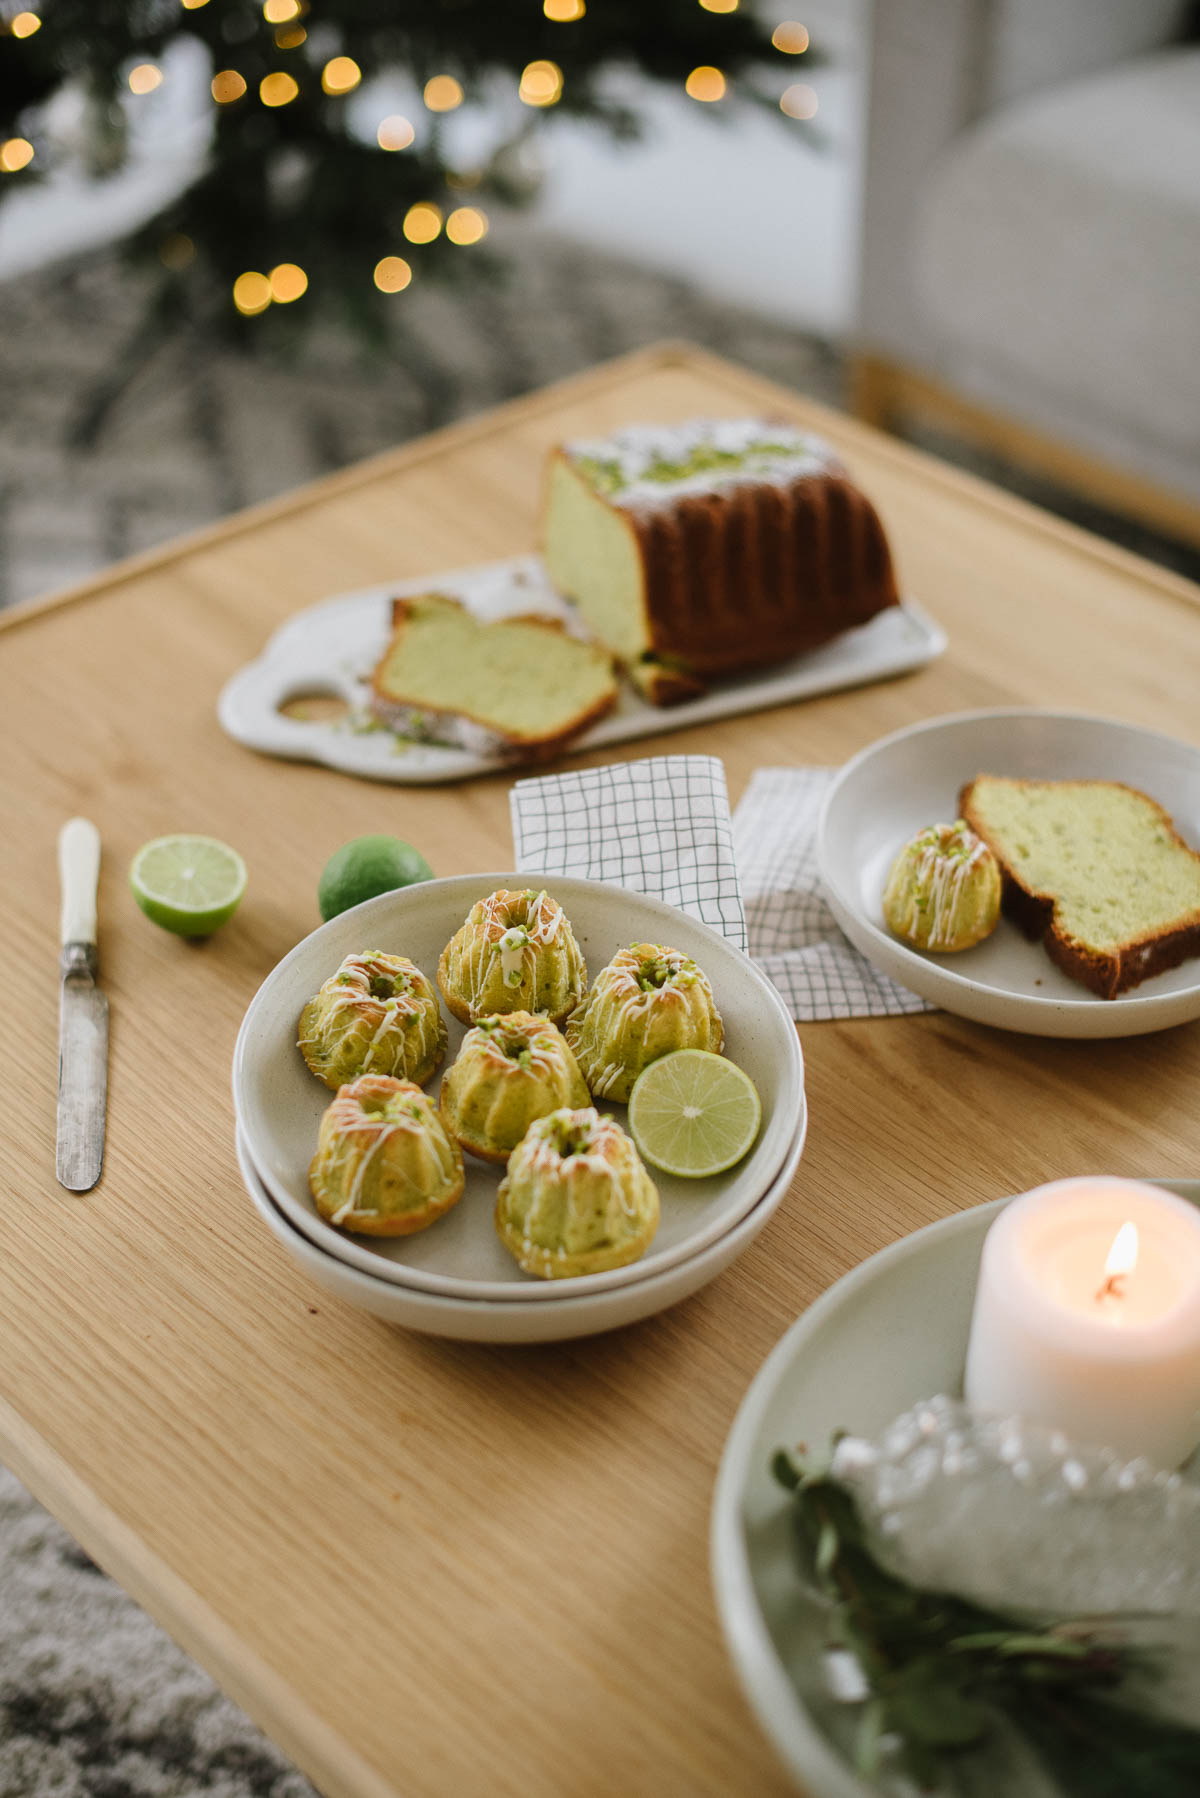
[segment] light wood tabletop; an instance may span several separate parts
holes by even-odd
[[[533,543],[542,456],[555,440],[628,422],[767,409],[827,433],[882,511],[904,587],[949,630],[949,653],[919,675],[622,747],[622,756],[695,750],[723,756],[734,802],[757,765],[839,762],[881,734],[940,712],[1015,702],[1080,708],[1198,740],[1200,590],[934,461],[700,352],[670,346],[639,354],[363,465],[0,620],[2,981],[9,1035],[0,1276],[0,1455],[83,1543],[247,1708],[331,1798],[780,1793],[790,1789],[737,1688],[717,1625],[707,1568],[708,1507],[721,1448],[749,1379],[785,1327],[832,1280],[889,1241],[958,1208],[1085,1170],[1180,1177],[1200,1172],[1200,1023],[1136,1040],[1078,1043],[1016,1037],[938,1015],[803,1026],[811,1118],[809,1145],[788,1200],[741,1261],[696,1298],[628,1331],[545,1349],[481,1349],[403,1335],[322,1295],[293,1266],[250,1208],[236,1171],[228,1074],[236,1029],[252,993],[280,957],[317,924],[316,877],[332,849],[363,831],[390,831],[418,845],[440,875],[505,866],[511,857],[505,777],[434,790],[381,787],[318,768],[261,759],[222,736],[214,713],[218,688],[288,614],[331,593],[525,550]],[[103,834],[100,963],[112,1010],[107,1160],[99,1188],[75,1198],[54,1183],[57,998],[55,837],[73,812],[93,817]],[[176,829],[211,833],[240,847],[250,866],[248,895],[232,924],[200,947],[159,932],[134,908],[126,869],[144,840]]]

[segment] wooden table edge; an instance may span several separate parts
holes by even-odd
[[[0,610],[0,632],[15,629],[49,612],[98,596],[130,580],[167,567],[201,551],[454,450],[571,401],[621,385],[632,378],[661,368],[689,366],[736,390],[741,404],[748,389],[762,394],[764,404],[778,409],[783,394],[875,454],[904,467],[918,461],[926,479],[979,508],[997,513],[1158,589],[1163,595],[1193,607],[1200,606],[1200,585],[1049,513],[1042,508],[862,422],[686,340],[661,340],[426,434],[111,565],[92,577]]]
[[[397,1798],[396,1787],[297,1700],[286,1682],[244,1644],[214,1610],[128,1527],[7,1402],[0,1397],[0,1460],[78,1541],[91,1558],[167,1632],[313,1781],[324,1798]]]

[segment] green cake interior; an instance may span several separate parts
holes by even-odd
[[[1158,807],[1141,794],[1109,782],[1022,782],[982,776],[972,787],[970,809],[987,840],[1025,888],[1057,899],[1056,916],[1062,933],[1106,953],[1171,928],[1200,910],[1200,860],[1170,832]]]
[[[565,458],[556,456],[551,463],[545,516],[544,559],[550,578],[558,590],[573,600],[593,633],[625,661],[635,661],[651,646],[645,611],[641,559],[631,526]]]
[[[375,672],[376,688],[384,702],[469,716],[512,738],[546,739],[609,699],[615,690],[609,657],[598,649],[551,628],[521,620],[482,624],[454,600],[432,593],[407,602],[409,614]]]

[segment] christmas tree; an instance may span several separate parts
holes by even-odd
[[[129,251],[150,260],[159,276],[146,329],[181,316],[259,343],[313,316],[336,317],[383,341],[391,297],[415,280],[471,278],[485,262],[489,204],[519,205],[533,192],[527,147],[557,112],[593,120],[619,138],[636,136],[640,120],[621,93],[628,70],[678,89],[715,116],[745,105],[768,106],[803,131],[813,108],[811,90],[796,79],[798,65],[814,61],[804,26],[787,20],[770,29],[735,0],[262,0],[44,0],[45,13],[0,0],[0,201],[81,151],[98,177],[120,168],[139,107],[170,107],[180,44],[190,39],[191,67],[204,54],[209,140],[192,180],[129,238]],[[68,150],[55,131],[61,96],[72,94],[84,123]]]

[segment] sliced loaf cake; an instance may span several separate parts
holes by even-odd
[[[1107,999],[1200,953],[1200,855],[1185,844],[1163,807],[1138,790],[1111,780],[1036,781],[981,775],[962,789],[959,813],[996,854],[1004,880],[1004,908],[1033,940],[1042,939],[1048,955],[1064,972]]]
[[[521,617],[483,623],[452,597],[432,593],[393,601],[393,637],[372,675],[372,708],[381,722],[399,731],[514,760],[544,760],[558,752],[615,705],[618,691],[611,656],[603,649],[569,636],[553,618]]]

